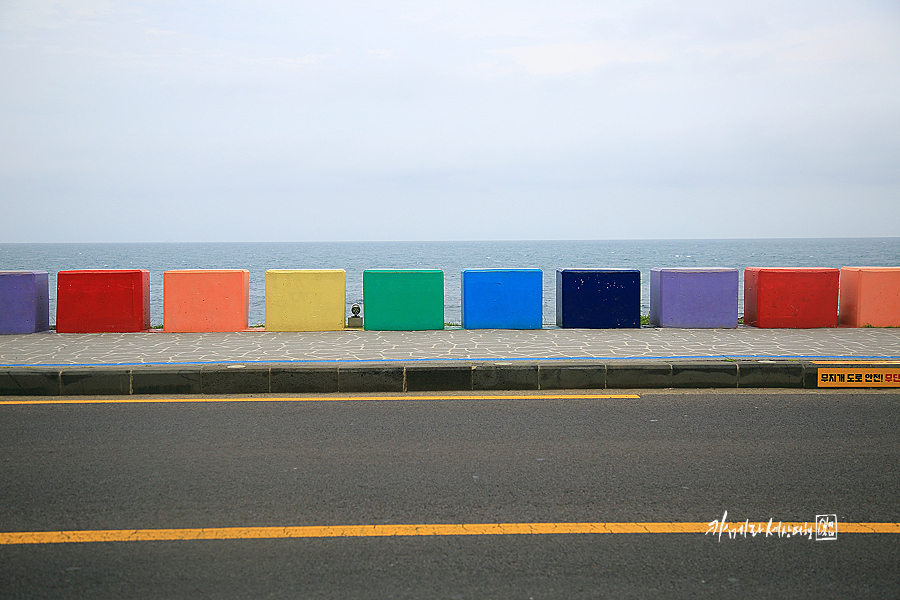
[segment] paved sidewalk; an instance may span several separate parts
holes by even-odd
[[[817,388],[823,381],[821,360],[870,362],[840,368],[865,369],[874,383],[875,362],[900,362],[900,329],[761,330],[748,327],[731,330],[689,330],[644,328],[625,330],[548,329],[533,331],[447,329],[442,331],[406,332],[357,331],[300,333],[251,331],[236,333],[177,334],[157,332],[130,334],[45,334],[0,336],[0,396],[27,396],[209,394],[259,394],[475,391],[737,387]]]
[[[736,329],[698,330],[645,328],[608,330],[548,329],[527,331],[450,329],[441,331],[391,332],[349,330],[341,332],[268,332],[210,333],[60,334],[52,333],[0,336],[0,366],[182,365],[250,363],[344,363],[448,361],[478,362],[545,360],[587,361],[632,359],[641,360],[718,359],[761,358],[778,359],[869,358],[900,359],[900,329],[846,328],[803,330],[740,328]]]

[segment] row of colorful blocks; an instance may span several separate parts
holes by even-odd
[[[839,323],[848,326],[900,326],[900,267],[788,268],[748,268],[744,272],[745,324],[766,328],[806,328],[833,327]],[[149,270],[82,270],[57,273],[57,332],[142,332],[150,327]],[[650,275],[650,322],[656,326],[683,328],[735,328],[738,323],[738,270],[729,268],[652,268]],[[237,270],[181,270],[164,272],[164,331],[180,332],[239,331],[248,327],[249,271]],[[640,271],[623,269],[563,269],[556,272],[557,326],[568,328],[624,328],[640,326]],[[344,329],[346,276],[344,270],[268,270],[265,275],[266,329],[272,331],[321,331]],[[424,330],[444,328],[444,291],[442,270],[367,270],[362,274],[366,330]],[[542,327],[542,271],[538,269],[462,270],[462,324],[465,329],[538,329]],[[0,271],[0,333],[29,333],[48,330],[48,273],[44,271]]]

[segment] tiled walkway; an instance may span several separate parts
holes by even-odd
[[[743,327],[733,330],[633,329],[605,330],[548,329],[530,331],[449,329],[441,331],[405,332],[358,331],[293,333],[256,331],[235,333],[212,333],[60,334],[52,333],[0,336],[0,366],[57,365],[175,364],[251,362],[271,363],[290,362],[452,361],[490,362],[526,359],[614,359],[743,358],[879,358],[900,359],[900,329],[854,329],[778,330]]]

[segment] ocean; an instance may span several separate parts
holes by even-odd
[[[555,325],[555,270],[561,268],[639,268],[642,281],[642,314],[649,314],[649,272],[652,267],[735,267],[742,272],[746,266],[783,267],[900,266],[900,238],[839,238],[827,239],[656,240],[568,241],[404,242],[192,243],[38,244],[0,244],[0,270],[47,270],[50,274],[50,319],[55,323],[56,273],[61,270],[82,269],[148,269],[151,273],[151,325],[163,324],[162,272],[173,269],[246,268],[250,273],[249,325],[257,325],[265,322],[264,274],[267,269],[309,269],[344,268],[347,274],[347,316],[353,303],[362,304],[362,271],[369,268],[443,269],[445,279],[445,322],[457,324],[461,323],[461,270],[468,268],[538,268],[543,270],[543,323]],[[742,299],[738,314],[743,314]]]

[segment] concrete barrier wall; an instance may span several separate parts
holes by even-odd
[[[557,326],[567,328],[640,328],[640,271],[628,269],[559,269],[557,273]]]
[[[57,276],[57,306],[56,331],[62,333],[136,332],[150,329],[150,275],[148,269],[132,270],[82,270],[60,271]]]
[[[228,332],[248,329],[249,281],[249,271],[245,269],[219,269],[215,270],[173,270],[164,272],[163,282],[164,332]]]
[[[739,275],[737,269],[723,268],[652,268],[650,274],[650,324],[660,327],[687,328],[736,328],[738,323],[738,291]]]
[[[443,272],[439,270],[387,270],[377,269],[363,271],[363,324],[365,330],[390,330],[403,331],[444,329],[444,301]]]
[[[26,334],[49,330],[49,275],[47,271],[0,271],[0,334]]]
[[[744,286],[745,324],[763,328],[814,328],[833,327],[837,326],[838,312],[839,269],[826,268],[771,268],[749,267],[745,269]]]
[[[900,327],[900,267],[842,267],[840,274],[840,293],[839,308],[841,324],[853,327]]]
[[[265,326],[267,331],[319,331],[340,330],[344,329],[344,321],[346,286],[346,271],[341,270],[267,270],[265,274]]]
[[[461,272],[461,292],[462,326],[466,329],[542,329],[543,289],[543,275],[541,269],[466,269]]]
[[[747,267],[744,274],[745,325],[761,327],[832,327],[838,324],[855,327],[900,327],[900,267],[788,268]],[[149,274],[148,270],[60,270],[57,279],[57,332],[125,332],[149,330]],[[168,270],[164,275],[165,331],[233,331],[246,329],[250,276],[248,270]],[[734,290],[735,268],[653,268],[650,275],[650,321],[654,326],[679,328],[735,327],[738,294]],[[266,326],[270,331],[318,331],[343,329],[346,316],[346,274],[342,269],[306,270],[270,270],[266,272]],[[640,319],[639,271],[616,269],[560,269],[557,273],[556,300],[557,326],[595,328],[639,327]],[[418,330],[443,328],[443,272],[436,270],[375,270],[364,272],[366,329]],[[461,280],[463,328],[536,329],[542,325],[534,313],[534,297],[540,303],[542,290],[525,283],[530,273],[540,278],[539,269],[464,269]],[[49,325],[49,291],[47,271],[0,271],[0,334],[46,332]]]

